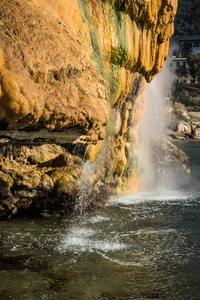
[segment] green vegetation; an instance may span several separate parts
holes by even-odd
[[[188,54],[187,59],[188,69],[191,77],[193,78],[194,82],[200,82],[200,54],[189,53],[189,56]]]
[[[199,83],[200,81],[200,54],[197,54],[197,55],[191,52],[187,56],[187,66],[185,65],[180,65],[176,70],[176,74],[179,78],[183,77],[187,78],[189,74],[193,79],[193,80],[195,83]]]
[[[179,66],[176,70],[176,73],[179,78],[185,77],[186,78],[190,75],[193,79],[193,83],[181,83],[177,82],[175,85],[174,91],[173,93],[172,100],[174,103],[176,102],[184,104],[187,107],[195,106],[199,106],[199,102],[200,82],[200,56],[199,54],[197,55],[192,52],[188,54],[187,59],[187,66],[183,65]]]
[[[186,78],[187,76],[188,78],[189,72],[188,68],[184,65],[181,65],[177,67],[175,72],[176,74],[179,78],[184,77]]]
[[[174,93],[172,97],[173,104],[174,103],[180,103],[185,105],[186,107],[193,106],[193,103],[190,101],[192,100],[190,95],[188,91],[182,88],[182,85],[177,83],[176,86],[175,92]]]
[[[117,10],[122,11],[126,11],[127,7],[128,9],[129,4],[128,0],[119,0],[114,2],[116,3],[114,4],[116,9]]]
[[[195,105],[199,106],[200,76],[200,54],[197,55],[191,52],[187,57],[187,66],[181,64],[176,70],[176,74],[179,79],[183,80],[185,78],[191,77],[194,83],[176,83],[174,86],[174,90],[172,98],[172,101],[184,104],[186,107],[191,106],[195,106]],[[175,28],[174,35],[185,36],[200,35],[200,0],[178,0],[178,9],[177,14],[175,18]]]
[[[174,91],[172,97],[173,104],[174,103],[179,103],[183,104],[187,107],[199,106],[199,98],[200,84],[198,83],[189,84],[179,83],[177,82],[175,85]]]
[[[175,18],[175,35],[198,35],[196,34],[200,35],[200,1],[198,0],[178,0],[178,9],[177,14]]]
[[[102,58],[100,49],[98,41],[98,34],[92,18],[91,15],[91,13],[89,7],[88,0],[78,0],[78,2],[79,6],[83,13],[82,17],[84,21],[88,26],[91,39],[92,46],[94,51],[91,53],[91,57],[90,57],[96,64],[95,63],[95,68],[98,74],[101,74],[104,79],[106,79],[106,77],[104,71]]]
[[[104,73],[103,61],[102,60],[101,50],[99,44],[99,37],[98,32],[95,26],[93,18],[92,13],[88,0],[78,0],[79,6],[83,13],[82,17],[86,24],[88,25],[91,39],[91,43],[94,51],[92,52],[90,57],[95,63],[95,68],[98,73],[102,75],[107,82],[107,88],[110,89],[110,93],[111,103],[113,98],[114,100],[119,88],[120,78],[120,68],[128,58],[129,50],[128,45],[128,41],[126,23],[126,17],[124,11],[127,5],[128,1],[126,0],[120,0],[114,3],[116,4],[111,3],[110,15],[110,19],[112,24],[115,31],[117,41],[115,45],[111,49],[110,64],[107,71],[107,74]],[[122,11],[118,10],[122,8]]]
[[[111,21],[114,25],[116,31],[117,39],[117,44],[111,50],[111,63],[121,67],[123,64],[128,58],[129,49],[128,48],[128,39],[127,35],[126,18],[125,13],[121,12],[116,12],[114,9],[110,11],[110,17]]]

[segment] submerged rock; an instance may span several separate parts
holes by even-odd
[[[7,218],[14,214],[29,216],[44,216],[59,215],[71,212],[76,207],[100,207],[107,199],[110,193],[124,191],[130,188],[137,189],[140,171],[137,166],[138,126],[143,114],[145,103],[143,93],[145,86],[162,68],[168,52],[169,39],[173,32],[173,23],[177,7],[177,0],[133,1],[70,0],[49,2],[48,0],[1,0],[0,7],[1,20],[0,25],[0,172],[0,218]]]

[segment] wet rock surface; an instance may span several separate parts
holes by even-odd
[[[81,205],[85,208],[100,207],[105,203],[111,193],[123,192],[131,187],[136,191],[139,183],[139,172],[134,165],[139,138],[138,132],[145,105],[144,88],[162,68],[168,52],[169,39],[173,32],[173,23],[177,7],[177,1],[158,0],[151,4],[144,1],[75,1],[19,0],[2,0],[0,4],[0,183],[0,219],[4,219],[13,215],[34,217],[43,216],[61,215],[72,212],[76,206],[78,210]]]
[[[71,211],[73,199],[77,193],[80,182],[83,166],[81,158],[72,155],[63,147],[53,144],[45,144],[47,145],[35,146],[12,146],[1,148],[1,155],[0,159],[1,167],[0,175],[1,193],[1,218],[3,218],[18,213],[18,215],[32,215],[38,218],[40,215],[47,216],[65,214]]]

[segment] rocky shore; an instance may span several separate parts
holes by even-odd
[[[168,134],[170,138],[177,140],[182,140],[193,139],[199,141],[200,141],[200,111],[188,111],[185,109],[170,107],[168,108],[167,118],[167,122]]]

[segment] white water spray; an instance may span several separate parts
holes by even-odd
[[[90,175],[91,165],[92,165],[90,161],[88,160],[85,164],[82,175],[81,184],[80,182],[79,191],[77,197],[77,203],[74,210],[75,214],[83,214],[89,205],[92,200],[89,200],[88,196],[88,192],[89,190],[88,185],[89,183],[88,178]]]
[[[154,146],[157,145],[156,147],[166,142],[166,109],[171,92],[171,88],[173,80],[173,76],[170,71],[169,66],[170,61],[168,59],[164,65],[163,69],[153,80],[148,86],[146,90],[146,101],[145,112],[141,124],[142,141],[139,149],[140,157],[145,167],[145,169],[142,180],[142,189],[155,189],[156,185],[158,188],[158,180],[156,172],[157,172],[155,165],[155,159],[153,151],[155,150]],[[159,188],[161,188],[160,184],[161,178],[160,176],[159,181]],[[163,175],[163,169],[162,171],[162,177]],[[169,178],[166,179],[169,181]]]

